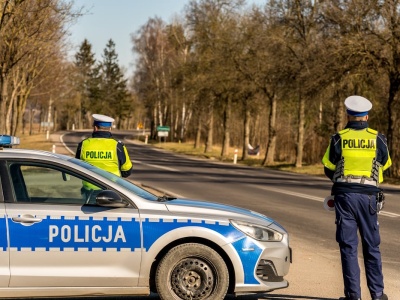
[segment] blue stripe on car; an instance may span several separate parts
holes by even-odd
[[[69,217],[52,218],[47,216],[40,222],[29,225],[24,225],[13,221],[9,218],[8,223],[10,242],[10,248],[14,251],[92,251],[106,251],[111,248],[120,251],[133,251],[141,249],[140,226],[139,220],[134,218],[117,218]],[[241,260],[245,276],[244,284],[259,284],[254,275],[254,270],[262,250],[257,244],[229,223],[201,220],[145,218],[142,223],[143,231],[143,247],[146,252],[163,235],[173,230],[185,227],[201,227],[217,232],[225,238],[227,243],[231,243]],[[7,251],[7,237],[3,234],[0,238],[0,248]],[[0,228],[6,228],[6,220],[3,216],[0,220]]]
[[[58,219],[54,219],[47,216],[42,221],[28,226],[13,222],[11,217],[9,221],[10,243],[10,248],[15,248],[19,251],[24,248],[30,248],[32,252],[37,248],[45,249],[47,251],[58,249],[61,251],[73,249],[74,251],[100,249],[103,251],[112,248],[118,251],[129,249],[133,252],[135,248],[140,248],[140,221],[130,218],[96,218],[90,217],[82,219],[75,217],[71,218],[61,217]]]

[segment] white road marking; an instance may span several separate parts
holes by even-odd
[[[324,198],[319,197],[306,194],[288,191],[289,190],[280,189],[264,185],[265,186],[253,185],[249,185],[257,189],[261,189],[292,196],[306,199],[316,201],[323,203],[324,199]],[[136,160],[132,160],[132,162],[152,167],[166,170],[174,172],[181,172],[180,170],[168,167],[161,166],[152,164],[147,164]],[[382,211],[378,214],[385,216],[395,218],[400,217],[400,214],[393,213],[385,211]],[[214,179],[219,179],[214,177],[209,176],[202,176],[204,177]],[[174,194],[172,193],[168,192],[170,193],[168,194]]]
[[[62,134],[62,136],[61,134],[59,138],[60,140],[60,141],[66,150],[72,154],[73,155],[75,155],[75,152],[71,149],[64,143],[63,138],[64,134]]]
[[[293,196],[303,198],[320,202],[324,202],[324,198],[314,196],[306,194],[301,193],[293,192],[286,190],[271,187],[267,186],[261,186],[251,185],[255,188],[266,190],[274,192]],[[378,215],[382,215],[394,218],[399,217],[400,217],[400,215],[398,214],[385,211],[381,211]]]
[[[135,160],[132,160],[133,164],[134,163],[145,165],[150,167],[157,168],[170,171],[175,172],[181,172],[180,170],[168,167],[152,164],[143,163],[143,162]]]

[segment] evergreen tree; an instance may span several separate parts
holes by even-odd
[[[112,116],[116,119],[116,124],[117,128],[121,128],[122,122],[130,116],[131,110],[131,98],[127,86],[127,79],[123,78],[125,77],[118,64],[118,56],[115,49],[115,44],[111,38],[107,44],[102,57],[103,59],[100,66],[101,78],[101,101],[97,104],[100,104],[99,113],[103,113]]]
[[[77,89],[80,96],[80,109],[79,124],[79,128],[86,128],[91,126],[90,121],[90,115],[92,110],[91,105],[91,99],[95,96],[93,95],[97,80],[96,61],[94,57],[94,53],[92,51],[92,46],[86,38],[82,43],[79,50],[75,55],[75,64],[77,71]]]

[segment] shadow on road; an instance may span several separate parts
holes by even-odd
[[[309,296],[283,295],[285,294],[255,294],[253,295],[244,295],[235,297],[233,296],[228,296],[224,299],[227,300],[276,300],[337,300],[337,298],[325,298]]]
[[[279,294],[250,294],[246,295],[235,296],[231,295],[226,296],[224,300],[337,300],[337,298],[325,298],[310,296],[289,295]],[[152,293],[148,296],[127,296],[105,297],[95,297],[97,296],[89,297],[85,297],[73,298],[75,297],[67,298],[62,298],[65,300],[92,300],[96,299],[107,300],[160,300],[157,294]],[[39,298],[35,300],[48,300],[48,298]]]
[[[252,294],[236,296],[230,295],[226,296],[223,300],[336,300],[339,298],[331,298],[308,296],[293,295],[275,294],[268,294],[262,293],[264,294]],[[158,300],[160,299],[157,294],[152,293],[149,297],[114,297],[100,298],[106,300]]]

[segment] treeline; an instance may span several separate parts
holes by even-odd
[[[67,119],[67,129],[70,129],[70,124],[75,124],[80,128],[91,128],[93,121],[91,115],[93,113],[100,113],[112,116],[116,119],[116,127],[121,129],[124,128],[130,129],[134,126],[132,121],[138,118],[133,115],[133,111],[139,111],[138,106],[133,95],[128,89],[127,79],[124,78],[124,74],[118,63],[118,56],[115,49],[115,44],[111,38],[107,44],[104,50],[101,61],[96,61],[90,44],[88,40],[84,40],[75,56],[74,64],[75,70],[73,82],[76,101],[72,107]]]
[[[367,1],[363,0],[341,1],[281,0],[265,1],[265,5],[248,8],[242,0],[191,0],[180,19],[168,24],[157,18],[150,19],[133,37],[134,48],[138,57],[133,85],[136,95],[146,105],[148,122],[154,138],[157,125],[171,125],[171,140],[179,141],[193,140],[196,148],[204,146],[207,153],[215,143],[222,144],[221,158],[228,155],[229,146],[243,147],[243,159],[247,159],[247,145],[260,145],[265,154],[263,165],[285,162],[299,166],[320,162],[332,134],[343,128],[346,123],[344,99],[353,94],[361,95],[371,100],[374,106],[370,114],[370,126],[386,134],[393,161],[392,176],[399,176],[399,138],[400,38],[399,1]]]
[[[194,147],[202,147],[209,153],[215,144],[222,145],[221,158],[231,156],[230,147],[242,147],[243,159],[247,159],[247,145],[261,145],[264,166],[283,162],[299,166],[320,162],[332,134],[345,126],[346,118],[343,100],[350,95],[362,95],[373,102],[369,125],[387,135],[393,163],[391,176],[400,177],[399,149],[400,25],[398,1],[358,0],[344,1],[266,0],[264,5],[250,6],[241,0],[190,0],[182,13],[169,23],[156,17],[148,20],[132,37],[133,53],[137,59],[133,77],[126,79],[118,64],[118,58],[112,38],[105,47],[101,61],[95,61],[89,40],[84,40],[71,63],[65,57],[65,33],[69,23],[81,15],[82,11],[73,11],[69,2],[53,0],[0,0],[2,7],[0,25],[0,52],[1,88],[0,109],[3,116],[0,125],[1,132],[12,133],[28,128],[24,123],[40,112],[40,121],[54,121],[54,129],[90,128],[90,113],[104,113],[116,118],[117,129],[132,129],[142,125],[151,131],[151,138],[157,139],[157,126],[169,126],[171,130],[168,137],[170,141],[194,141]]]
[[[0,121],[0,134],[15,134],[28,123],[30,133],[32,128],[34,113],[42,114],[43,121],[45,112],[51,112],[42,109],[43,106],[51,107],[53,101],[65,102],[63,95],[67,89],[68,66],[65,62],[65,56],[67,31],[65,26],[74,20],[81,14],[78,10],[74,12],[70,3],[56,0],[0,0]]]
[[[96,112],[113,115],[118,121],[117,127],[133,127],[129,122],[136,118],[132,112],[139,111],[134,95],[128,88],[128,81],[124,76],[124,71],[120,68],[114,42],[111,38],[105,46],[101,61],[96,61],[91,45],[87,40],[83,41],[71,61],[69,55],[72,46],[69,42],[69,29],[81,16],[91,12],[82,7],[74,7],[74,1],[52,0],[0,0],[0,115],[0,134],[31,134],[37,131],[82,128],[91,128],[91,114]]]

